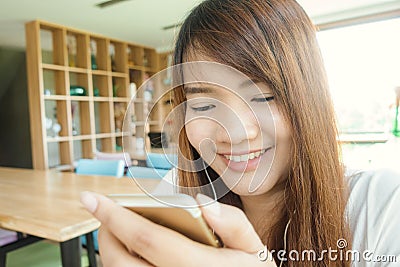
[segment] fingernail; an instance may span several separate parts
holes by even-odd
[[[196,198],[200,205],[202,205],[202,209],[208,210],[206,212],[215,216],[219,216],[221,212],[221,208],[219,202],[205,195],[201,194],[197,194]]]
[[[93,194],[87,191],[83,191],[85,192],[81,192],[80,197],[80,201],[89,212],[94,213],[97,208],[98,202],[96,198],[95,198]]]

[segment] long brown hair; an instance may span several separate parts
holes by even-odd
[[[284,248],[283,236],[286,224],[290,218],[286,239],[286,251],[295,250],[301,254],[304,250],[314,250],[318,258],[328,248],[337,249],[337,241],[343,238],[349,243],[343,252],[352,247],[349,228],[345,215],[345,209],[348,193],[340,158],[340,150],[337,141],[337,131],[334,113],[322,60],[316,38],[314,26],[302,8],[293,0],[206,0],[193,9],[183,24],[177,38],[174,54],[174,64],[184,63],[195,52],[230,66],[257,80],[262,81],[270,85],[280,110],[292,131],[292,148],[290,169],[285,188],[284,210],[271,231],[261,237],[270,249],[279,250]],[[204,171],[193,173],[179,170],[179,184],[186,187],[195,187],[209,182]],[[301,262],[291,261],[283,263],[288,266],[349,266],[348,261],[342,260],[331,261],[327,256],[316,262],[306,260]],[[182,154],[189,159],[195,159],[200,157],[188,140],[184,127],[179,136],[179,144]],[[241,207],[240,198],[232,191],[219,201]],[[186,100],[183,87],[177,87],[174,91],[174,104],[178,105]],[[218,176],[210,167],[207,171],[214,180]]]

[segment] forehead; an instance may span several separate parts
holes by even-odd
[[[215,62],[205,61],[197,61],[195,62],[190,62],[182,64],[182,68],[181,71],[183,80],[182,80],[186,93],[214,93],[217,91],[222,91],[219,89],[227,89],[224,91],[241,93],[241,89],[244,88],[255,87],[252,89],[258,89],[253,80],[248,77],[248,76],[229,66]]]

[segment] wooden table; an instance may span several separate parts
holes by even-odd
[[[142,193],[140,189],[132,178],[120,178],[101,176],[78,175],[74,173],[64,172],[31,170],[27,169],[6,168],[0,167],[0,227],[38,237],[55,241],[60,243],[63,266],[81,266],[80,245],[80,236],[98,228],[101,223],[85,210],[79,200],[80,192],[85,191],[91,191],[104,194],[119,193]],[[146,190],[150,190],[158,184],[158,180],[148,179],[140,182],[141,186],[145,186]]]

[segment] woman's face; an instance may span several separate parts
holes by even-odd
[[[240,195],[259,195],[265,193],[287,177],[288,172],[291,147],[291,132],[288,128],[283,116],[279,113],[276,101],[270,87],[265,83],[254,81],[229,67],[219,64],[215,66],[211,62],[209,66],[203,62],[197,66],[192,66],[184,71],[184,88],[187,98],[185,124],[187,136],[192,145],[202,157],[220,176],[229,189]]]

